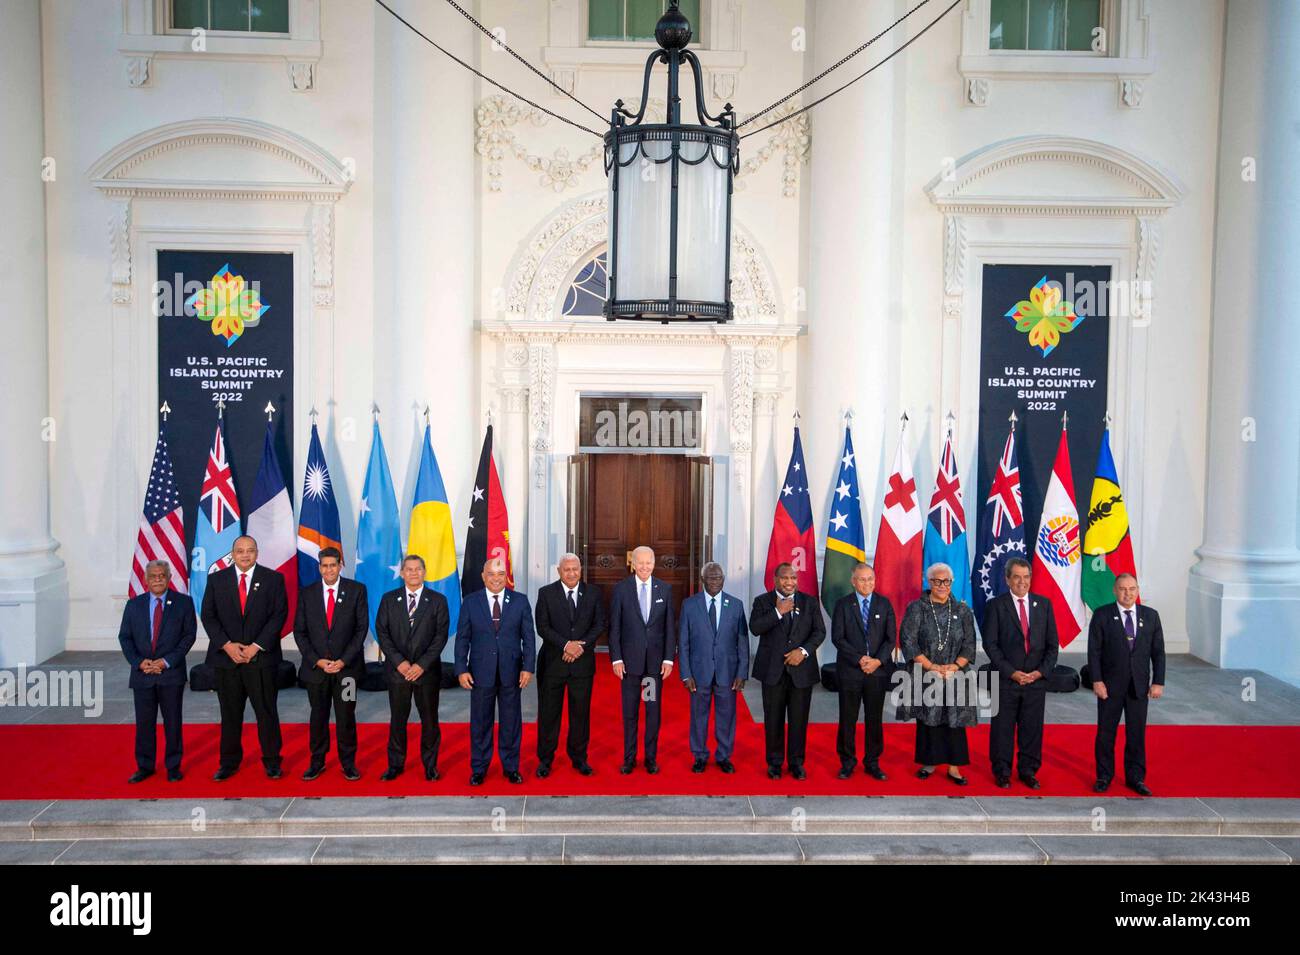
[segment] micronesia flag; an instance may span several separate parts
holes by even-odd
[[[355,579],[366,586],[368,593],[370,631],[374,631],[374,623],[382,595],[400,585],[400,563],[403,556],[399,513],[393,484],[378,423],[372,425],[372,445],[359,508],[356,551],[353,572]]]
[[[293,630],[297,605],[298,575],[293,509],[274,444],[273,425],[268,421],[264,442],[264,450],[249,501],[250,513],[247,522],[247,534],[255,539],[258,549],[257,563],[278,571],[284,580],[289,611],[282,629],[282,638]]]
[[[817,598],[818,588],[812,508],[799,429],[795,426],[792,452],[775,510],[764,579],[766,588],[772,590],[775,586],[775,569],[781,563],[790,562],[798,574],[797,590]]]
[[[951,427],[949,427],[943,449],[928,513],[923,545],[923,570],[936,562],[947,563],[953,570],[952,597],[957,600],[970,604],[971,598],[969,558],[962,490],[956,464]],[[929,584],[923,581],[923,587]]]
[[[461,594],[455,551],[450,507],[442,478],[432,449],[430,427],[426,425],[422,443],[421,457],[411,513],[407,554],[420,556],[426,564],[426,585],[445,596],[448,606],[450,632],[454,633],[458,624]],[[449,641],[448,652],[454,649]]]
[[[319,553],[323,547],[334,547],[342,551],[340,521],[338,509],[316,425],[313,421],[304,479],[297,535],[297,567],[299,583],[304,587],[320,580]]]
[[[1026,559],[1024,520],[1013,423],[991,484],[980,529],[975,561],[972,573],[972,605],[977,623],[982,621],[985,602],[1007,591],[1004,568],[1006,560],[1012,557]]]
[[[219,417],[204,475],[199,502],[191,564],[190,591],[196,607],[201,610],[208,574],[232,565],[231,552],[235,541],[240,535],[240,512],[231,471],[226,455],[221,421]]]

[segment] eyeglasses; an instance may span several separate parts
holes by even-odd
[[[935,587],[946,586],[951,586],[952,582],[952,579],[945,579],[931,578],[930,581],[931,585]]]

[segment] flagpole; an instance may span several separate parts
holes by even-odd
[[[164,401],[158,412],[162,415],[164,427],[166,424],[171,410],[168,402]]]
[[[224,406],[225,402],[223,397],[219,397],[217,403],[219,424],[223,420],[224,414]]]
[[[1018,418],[1013,408],[1009,416],[1010,425],[1010,429],[1013,435],[1016,428],[1016,422]]]
[[[1068,411],[1063,411],[1062,418],[1062,430],[1064,431],[1068,430],[1067,426],[1068,418]]]
[[[276,410],[271,402],[268,400],[267,404],[263,412],[267,414],[268,425],[272,424],[273,416]]]

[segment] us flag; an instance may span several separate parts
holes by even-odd
[[[170,588],[181,593],[188,593],[188,582],[183,512],[163,429],[160,429],[152,465],[133,557],[128,596],[132,597],[146,592],[145,567],[151,560],[167,560],[172,570]]]

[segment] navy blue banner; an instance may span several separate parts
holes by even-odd
[[[288,253],[159,250],[155,308],[158,319],[158,377],[160,405],[165,400],[172,410],[166,432],[184,510],[187,542],[192,542],[202,481],[217,418],[218,399],[224,400],[224,438],[243,520],[248,517],[246,506],[262,453],[267,418],[264,409],[269,401],[275,408],[275,448],[292,497],[293,401],[293,256]]]

